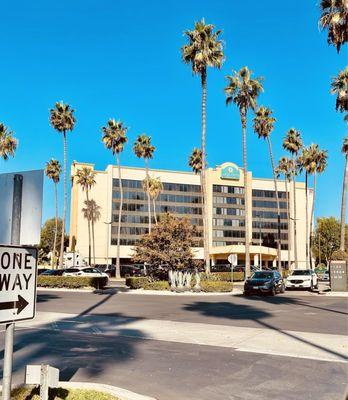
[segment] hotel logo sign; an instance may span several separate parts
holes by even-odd
[[[221,179],[235,180],[239,180],[240,178],[240,172],[238,167],[234,164],[228,164],[221,169],[221,176],[220,174]]]

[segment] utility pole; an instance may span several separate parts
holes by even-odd
[[[6,324],[5,330],[5,343],[4,356],[3,377],[2,400],[11,400],[12,369],[13,359],[13,344],[14,340],[15,322]],[[20,245],[21,216],[22,210],[22,198],[23,176],[19,174],[14,174],[13,194],[12,211],[11,244],[14,245]]]

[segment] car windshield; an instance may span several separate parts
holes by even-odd
[[[257,271],[252,275],[252,279],[271,279],[273,278],[273,274],[272,272],[262,271]]]
[[[309,270],[296,270],[292,272],[292,276],[305,275],[310,275],[311,273],[311,271]]]

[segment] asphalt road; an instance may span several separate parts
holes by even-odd
[[[15,339],[14,382],[22,382],[25,364],[48,363],[61,369],[61,380],[85,381],[111,384],[152,396],[160,400],[265,400],[270,398],[285,400],[344,400],[348,373],[347,364],[340,362],[331,362],[244,351],[218,346],[194,344],[194,338],[189,338],[191,343],[154,340],[126,324],[131,321],[157,320],[160,331],[165,321],[206,324],[206,328],[213,325],[235,327],[261,328],[267,331],[299,331],[316,333],[347,335],[347,299],[313,296],[299,296],[297,292],[271,297],[209,296],[157,296],[114,293],[104,294],[40,291],[38,298],[38,311],[42,314],[50,312],[76,315],[59,323],[48,323],[40,328],[22,328],[17,330]],[[91,318],[89,323],[80,324],[81,331],[71,329],[82,318]],[[114,328],[113,323],[117,319],[119,326],[106,336],[102,329]],[[3,335],[1,335],[0,345],[3,350]],[[93,324],[93,318],[98,319],[98,324]]]

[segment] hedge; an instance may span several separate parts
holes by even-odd
[[[93,287],[97,289],[103,289],[107,284],[109,278],[103,277],[83,277],[61,276],[38,276],[37,282],[37,286],[41,287],[56,288],[66,288],[75,289],[89,287]]]
[[[213,281],[218,281],[231,282],[231,272],[215,272],[210,274],[202,273],[200,274],[202,282],[203,281],[208,281],[206,280]],[[242,272],[233,272],[233,281],[243,281],[244,279],[244,273]]]
[[[233,289],[233,284],[232,282],[222,281],[201,281],[201,288],[203,292],[231,292]]]

